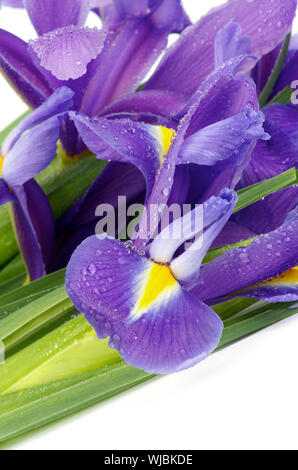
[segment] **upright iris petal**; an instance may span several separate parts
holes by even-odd
[[[247,55],[251,53],[252,46],[250,37],[242,35],[242,30],[241,26],[237,23],[231,21],[218,32],[215,39],[215,68],[219,67],[231,59],[235,58],[235,57]]]

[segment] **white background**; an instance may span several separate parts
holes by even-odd
[[[298,382],[297,369],[298,347],[298,317],[295,316],[213,355],[197,367],[182,373],[158,379],[136,388],[104,403],[13,443],[12,449],[86,449],[123,449],[153,449],[185,449],[298,449]],[[1,77],[0,80],[0,129],[19,116],[27,108]],[[11,31],[25,39],[33,38],[35,34],[24,12],[4,8],[0,13],[0,27]],[[185,6],[192,19],[196,20],[212,6],[219,5],[221,1],[211,1],[185,0]]]

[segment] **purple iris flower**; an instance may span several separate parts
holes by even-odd
[[[182,225],[179,218],[164,230],[172,233],[171,238],[161,232],[160,239],[156,238],[150,246],[148,256],[136,249],[133,245],[122,243],[114,239],[91,237],[84,241],[73,255],[67,269],[66,284],[68,293],[77,308],[86,315],[87,320],[91,323],[100,338],[110,337],[110,346],[117,349],[125,360],[132,365],[153,373],[171,373],[190,367],[201,361],[215,349],[221,337],[223,325],[219,317],[205,304],[189,292],[190,287],[198,283],[201,263],[209,247],[229,218],[237,200],[236,194],[230,190],[224,190],[218,198],[213,197],[203,205],[204,237],[196,232],[194,221],[200,206],[182,219]],[[199,235],[191,247],[175,258],[175,254],[184,241]],[[181,232],[181,224],[183,228],[183,236]]]
[[[0,31],[0,64],[3,72],[32,108],[38,106],[57,88],[66,85],[75,92],[73,109],[79,110],[89,116],[96,116],[109,104],[122,97],[137,90],[145,77],[166,46],[169,33],[181,31],[190,23],[182,8],[179,0],[137,0],[132,3],[121,0],[106,2],[101,11],[104,16],[102,29],[83,27],[90,8],[103,3],[95,1],[90,4],[88,0],[67,0],[62,2],[58,0],[25,0],[24,5],[40,37],[28,44],[6,31]],[[61,139],[66,153],[70,156],[82,153],[85,148],[78,136],[74,125],[66,118],[61,133]],[[165,100],[172,102],[171,96]],[[174,102],[175,110],[178,105]]]
[[[193,220],[199,208],[194,209],[188,217],[177,219],[154,239],[152,243],[145,247],[137,240],[135,246],[107,238],[101,239],[94,236],[87,239],[76,249],[67,268],[66,285],[70,298],[94,328],[100,338],[110,337],[109,346],[118,350],[125,361],[132,365],[153,373],[173,373],[192,366],[204,359],[215,349],[221,337],[223,324],[220,319],[208,305],[236,296],[245,296],[272,302],[298,301],[298,211],[293,212],[285,223],[273,232],[259,237],[247,248],[232,249],[210,263],[201,266],[206,252],[227,222],[238,198],[232,190],[223,190],[218,198],[212,197],[203,206],[203,235],[198,236],[191,247],[181,252],[179,248],[185,241],[198,235],[194,228]]]
[[[21,121],[7,137],[3,143],[1,150],[0,165],[1,174],[0,183],[0,205],[12,202],[12,215],[17,239],[28,270],[29,276],[32,281],[44,275],[52,254],[55,234],[52,210],[46,197],[39,185],[35,182],[34,177],[47,167],[56,154],[57,142],[61,125],[61,121],[68,109],[72,106],[73,92],[65,87],[59,89],[38,108]]]

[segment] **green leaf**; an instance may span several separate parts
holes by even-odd
[[[248,313],[226,321],[223,335],[219,347],[225,346],[231,343],[247,336],[266,327],[291,316],[298,313],[298,304],[284,303],[282,304],[273,304],[275,305],[266,304],[259,307],[255,304]]]
[[[3,442],[33,430],[93,405],[149,379],[153,376],[125,364],[114,351],[114,357],[105,342],[97,340],[94,335],[88,336],[88,325],[84,323],[81,316],[76,319],[77,333],[73,329],[73,325],[67,333],[64,345],[69,343],[64,356],[63,347],[60,354],[48,349],[50,344],[43,351],[41,343],[38,347],[25,349],[25,357],[21,354],[13,356],[9,361],[9,374],[14,374],[14,378],[10,382],[11,389],[16,391],[0,395],[0,441]],[[252,333],[298,312],[298,308],[290,304],[264,305],[259,303],[244,310],[244,314],[238,313],[238,317],[224,322],[225,326],[220,347],[225,346]],[[30,366],[26,371],[26,379],[22,382],[21,362],[23,357],[26,369],[26,360],[34,350],[39,356],[32,359],[37,369],[30,374]],[[69,366],[78,369],[85,368],[85,372],[62,378],[65,371]],[[66,331],[60,329],[56,337],[59,344],[56,350],[61,348],[62,336]],[[79,347],[76,351],[73,349],[75,336],[79,338]],[[46,364],[42,372],[40,366],[44,359]],[[101,354],[107,355],[102,361],[99,367]],[[241,309],[244,305],[245,299],[241,299]],[[88,371],[88,365],[94,368]],[[51,379],[47,384],[42,382]],[[82,362],[79,367],[76,362]],[[99,351],[95,350],[99,344]],[[60,376],[58,380],[53,379]]]
[[[291,101],[293,91],[291,87],[287,86],[274,97],[271,101],[267,103],[265,107],[268,107],[269,105],[276,104],[288,105]]]
[[[106,340],[99,340],[90,324],[80,315],[64,324],[41,338],[12,356],[0,368],[0,392],[13,391],[38,385],[49,382],[54,378],[58,380],[113,364],[120,361],[119,355],[116,351],[109,348]]]
[[[12,313],[8,314],[9,309],[1,309],[0,318],[0,340],[4,340],[9,335],[13,333],[18,329],[36,317],[42,314],[48,310],[65,301],[66,301],[69,308],[72,304],[68,297],[64,286],[56,289],[47,294],[34,300],[27,305],[25,305],[17,310],[14,310]]]
[[[0,442],[16,437],[91,406],[129,389],[153,377],[144,372],[129,366],[121,361],[114,364],[108,368],[103,368],[86,374],[75,376],[65,380],[51,383],[31,389],[25,390],[0,397]]]
[[[54,290],[60,288],[64,286],[65,274],[65,270],[61,270],[29,284],[27,285],[8,292],[0,296],[0,318],[5,317],[11,313],[44,295],[49,293]]]
[[[239,298],[232,299],[218,304],[212,307],[214,311],[218,314],[223,321],[225,321],[229,319],[235,315],[240,313],[248,307],[254,305],[257,301],[253,299],[245,298],[237,297]]]
[[[21,256],[17,255],[12,261],[8,263],[6,267],[0,270],[0,295],[18,287],[22,286],[26,282],[27,272],[24,263]]]
[[[277,61],[273,70],[268,80],[266,85],[259,98],[259,102],[261,109],[265,106],[271,94],[272,93],[280,75],[283,66],[288,53],[289,46],[291,37],[291,33],[289,33],[285,39]]]
[[[238,201],[234,210],[233,213],[235,213],[256,202],[268,196],[269,195],[294,185],[298,183],[298,174],[295,168],[293,168],[275,177],[263,181],[254,185],[241,189],[238,193]]]

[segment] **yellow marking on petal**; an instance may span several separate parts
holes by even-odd
[[[174,294],[180,288],[179,284],[174,277],[169,267],[152,263],[144,281],[145,282],[139,299],[130,317],[135,320],[141,317],[150,307],[155,302]]]
[[[176,135],[176,132],[172,129],[171,129],[164,127],[160,127],[161,135],[161,143],[162,141],[164,155],[166,155],[168,152],[171,146],[173,140]]]
[[[161,165],[163,165],[166,156],[171,146],[172,142],[176,135],[176,134],[175,130],[160,126],[154,126],[154,131],[156,131],[158,135],[154,135],[155,139],[156,137],[159,143],[160,141],[162,154],[160,156]]]
[[[295,267],[285,272],[280,276],[274,279],[266,281],[262,284],[268,285],[277,284],[285,284],[291,283],[293,284],[298,283],[298,267]]]
[[[3,158],[0,154],[0,174],[2,174],[4,160],[4,156]]]

